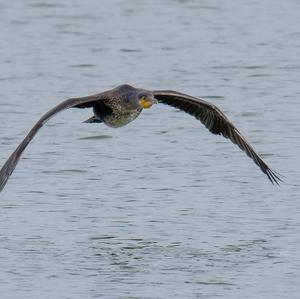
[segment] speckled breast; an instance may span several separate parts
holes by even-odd
[[[138,116],[141,112],[142,109],[137,109],[139,110],[136,110],[128,112],[118,112],[114,111],[113,113],[102,118],[103,122],[108,126],[116,128],[121,127],[126,125],[138,117]]]

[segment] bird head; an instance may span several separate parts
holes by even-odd
[[[157,104],[157,101],[151,92],[144,92],[139,95],[139,105],[143,108],[147,109],[151,107],[153,104]]]
[[[153,96],[152,92],[142,89],[133,89],[135,90],[130,90],[125,93],[125,97],[123,98],[123,102],[124,108],[126,108],[129,110],[134,110],[143,108],[147,109],[151,107],[154,104],[158,103],[154,96]]]
[[[154,104],[158,103],[157,99],[154,96],[152,92],[144,89],[135,88],[127,84],[119,86],[115,88],[116,93],[120,95],[122,95],[122,102],[124,109],[131,110],[140,110],[141,108],[145,108],[145,109],[149,108]]]

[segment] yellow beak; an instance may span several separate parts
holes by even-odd
[[[139,101],[139,103],[141,107],[146,109],[151,107],[154,103],[155,102],[151,99],[145,98],[141,98]]]

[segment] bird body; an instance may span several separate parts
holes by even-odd
[[[143,108],[150,108],[152,104],[156,102],[153,95],[150,91],[135,88],[129,85],[121,85],[112,90],[107,92],[102,95],[101,100],[94,104],[93,108],[94,116],[92,117],[90,122],[97,123],[97,119],[105,124],[110,127],[116,128],[124,126],[138,117],[141,112]],[[149,107],[144,106],[139,103],[140,98],[144,96],[148,98]],[[84,107],[81,104],[80,108]]]
[[[117,128],[124,126],[138,117],[142,110],[149,108],[154,104],[160,103],[175,107],[193,116],[205,125],[205,126],[211,133],[221,135],[229,139],[248,155],[261,170],[269,179],[273,183],[278,184],[281,180],[277,174],[272,170],[269,167],[255,151],[245,138],[218,107],[200,98],[195,97],[175,91],[167,90],[158,90],[150,91],[145,89],[135,88],[126,84],[101,93],[84,97],[67,99],[56,106],[43,115],[37,122],[16,149],[7,160],[0,171],[0,192],[1,192],[20,159],[22,153],[41,127],[52,117],[63,110],[71,108],[93,108],[94,115],[85,122],[92,123],[103,123],[111,127]]]
[[[100,104],[95,106],[93,109],[95,115],[94,116],[100,120],[105,124],[110,127],[116,128],[121,127],[126,125],[138,117],[142,110],[142,107],[138,107],[134,109],[125,109],[122,104],[123,104],[123,99],[118,98],[111,99],[105,100]],[[102,106],[106,105],[107,107],[106,109]]]

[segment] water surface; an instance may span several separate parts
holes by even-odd
[[[0,137],[0,162],[1,166],[27,131],[44,112],[65,98],[95,93],[125,83],[150,89],[173,89],[206,98],[220,107],[245,135],[270,166],[285,176],[285,183],[279,187],[273,186],[246,155],[227,140],[212,135],[193,118],[168,107],[158,106],[143,112],[137,120],[125,127],[117,130],[100,125],[89,125],[81,122],[92,114],[87,110],[69,110],[55,117],[40,132],[27,149],[1,196],[0,211],[0,298],[294,298],[299,298],[300,257],[299,142],[300,52],[299,1],[293,1],[182,1],[45,1],[3,1],[0,5],[1,46],[0,51]]]

